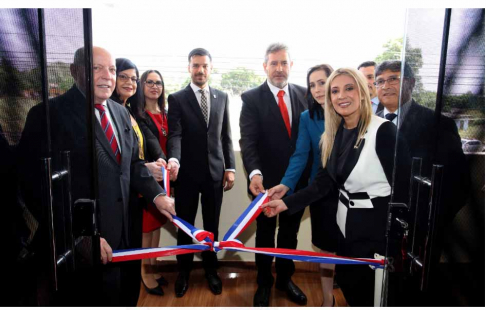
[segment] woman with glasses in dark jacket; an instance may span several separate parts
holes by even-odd
[[[138,82],[139,76],[139,72],[134,63],[125,58],[118,58],[116,61],[117,73],[116,86],[111,98],[126,107],[129,113],[133,129],[137,137],[139,145],[139,154],[140,158],[146,161],[146,165],[156,180],[160,182],[162,178],[161,166],[165,164],[166,157],[162,150],[156,137],[150,132],[144,132],[137,122],[135,117],[137,104],[139,99],[139,87]],[[143,215],[150,206],[150,202],[148,202],[136,192],[131,191],[129,204],[130,212],[129,227],[130,233],[130,243],[129,248],[151,247],[143,243],[142,238],[142,221]],[[164,295],[160,282],[166,281],[162,278],[158,280],[152,275],[144,274],[144,267],[142,267],[142,282],[146,290],[149,294]],[[134,264],[133,273],[133,289],[137,291],[137,301],[138,299],[140,274],[140,261],[128,262]],[[136,299],[134,304],[136,306]]]

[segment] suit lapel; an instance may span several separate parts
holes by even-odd
[[[300,116],[300,111],[302,111],[305,109],[300,109],[300,106],[304,104],[301,102],[301,98],[297,95],[291,84],[289,84],[289,90],[291,101],[292,117],[292,121],[291,132],[292,138],[297,138],[298,131],[298,127]]]
[[[269,106],[269,108],[272,113],[277,120],[277,126],[281,127],[281,132],[284,133],[287,138],[289,138],[288,132],[277,102],[267,83],[269,82],[264,82],[263,86],[264,94],[265,99],[264,97],[265,102],[267,102]]]
[[[354,145],[357,137],[353,135],[353,146],[348,155],[346,159],[346,163],[344,165],[342,173],[343,179],[343,180],[347,180],[351,172],[352,172],[358,161],[362,150],[366,142],[366,139],[362,139],[362,140],[358,148],[355,148]]]
[[[220,107],[221,103],[221,99],[212,88],[208,88],[210,89],[210,99],[209,97],[210,103],[210,112],[208,128],[215,122],[217,121],[217,113],[216,113]]]
[[[119,145],[122,145],[122,149],[126,152],[127,148],[124,144],[123,129],[116,124],[122,124],[121,118],[111,106],[110,108],[110,103],[111,102],[107,101],[107,105],[112,121],[111,126],[115,126],[118,134],[117,141]],[[118,163],[116,159],[115,155],[101,126],[99,121],[95,121],[95,127],[96,137],[105,150],[114,161]],[[122,161],[124,156],[122,152]]]
[[[353,135],[351,138],[353,139],[353,146],[345,160],[342,173],[342,180],[346,181],[350,174],[356,165],[366,141],[363,139],[357,149],[354,146],[357,136]],[[342,135],[344,119],[340,125],[336,134],[336,137],[330,159],[327,165],[327,168],[330,175],[337,182],[337,169],[339,153],[342,141]]]
[[[189,83],[189,85],[185,88],[185,93],[188,100],[189,104],[194,111],[196,116],[202,124],[206,127],[207,127],[205,120],[195,94]]]

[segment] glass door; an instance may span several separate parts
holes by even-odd
[[[406,30],[401,60],[400,81],[400,94],[398,114],[398,140],[404,148],[396,147],[393,195],[389,210],[387,238],[388,269],[385,275],[382,305],[395,306],[475,306],[484,304],[484,274],[484,9],[414,9],[408,11]]]
[[[99,260],[99,238],[96,227],[96,185],[92,129],[92,103],[89,86],[81,101],[74,101],[73,92],[79,92],[76,85],[82,83],[89,85],[91,70],[91,10],[73,9],[2,9],[0,16],[0,65],[1,81],[0,112],[2,167],[2,176],[8,185],[2,189],[2,196],[6,198],[8,212],[4,218],[8,243],[7,259],[10,267],[6,278],[11,283],[5,304],[22,306],[81,305],[87,297],[80,293],[78,284],[89,280],[94,288],[98,282],[95,270]]]

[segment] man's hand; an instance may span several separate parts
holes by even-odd
[[[112,249],[105,239],[104,238],[100,238],[100,244],[101,260],[104,265],[108,264],[107,263],[112,261]]]
[[[235,173],[231,171],[225,171],[223,181],[224,192],[225,191],[231,190],[234,185],[235,177]]]
[[[265,193],[265,192],[262,181],[262,176],[258,174],[255,174],[252,178],[249,186],[250,192],[255,196],[256,196],[261,193]]]
[[[176,162],[172,161],[169,161],[167,165],[167,170],[169,171],[170,175],[170,180],[173,181],[177,180],[177,178],[179,170],[179,166]]]
[[[268,191],[268,196],[270,199],[270,201],[281,199],[290,189],[286,185],[280,184],[272,188]]]
[[[154,203],[158,210],[172,222],[173,220],[172,215],[176,215],[175,209],[174,208],[175,206],[174,199],[165,195],[160,195],[155,199]]]
[[[259,207],[263,209],[263,213],[268,217],[273,217],[282,212],[288,210],[288,209],[286,205],[283,201],[283,200],[278,199],[280,200],[274,200],[265,204]]]
[[[163,177],[160,164],[159,164],[155,162],[150,162],[152,163],[145,163],[146,166],[149,170],[157,182],[161,182],[163,179]]]

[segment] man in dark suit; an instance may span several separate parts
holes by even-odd
[[[419,157],[423,159],[421,174],[429,178],[433,164],[445,165],[445,174],[443,180],[444,192],[448,198],[443,198],[445,209],[444,217],[451,221],[459,209],[464,205],[467,191],[467,167],[457,126],[453,120],[443,115],[437,118],[434,111],[419,104],[411,97],[415,82],[413,71],[407,63],[404,64],[404,76],[401,77],[402,61],[385,61],[376,68],[376,79],[377,93],[380,101],[385,108],[376,115],[388,119],[398,126],[399,134],[407,143],[412,157]],[[402,78],[402,90],[399,83]]]
[[[135,306],[137,301],[133,296],[135,292],[129,282],[133,280],[127,264],[107,264],[112,258],[112,251],[130,247],[130,223],[128,204],[130,187],[154,203],[158,210],[170,219],[175,212],[173,199],[165,195],[165,191],[160,187],[138,155],[139,147],[133,131],[127,110],[117,103],[109,99],[115,87],[115,76],[116,72],[115,61],[109,52],[99,47],[93,47],[93,80],[95,112],[98,121],[95,121],[95,147],[97,162],[99,202],[97,206],[99,210],[98,221],[100,234],[101,260],[103,261],[101,291],[88,293],[82,302],[94,305],[127,306]],[[60,151],[71,150],[72,166],[73,200],[89,197],[91,177],[89,172],[87,131],[88,125],[86,117],[84,50],[78,49],[70,71],[77,83],[63,95],[50,101],[49,106],[52,153],[55,157]],[[29,112],[19,148],[21,155],[38,143],[44,143],[43,139],[35,139],[40,133],[39,126],[43,126],[42,115],[46,106],[42,104],[33,108]],[[83,289],[81,293],[94,283],[84,283],[78,287]]]
[[[453,220],[456,214],[466,202],[469,186],[468,170],[466,161],[457,127],[453,120],[443,115],[437,117],[434,111],[421,105],[412,98],[412,92],[415,85],[415,79],[413,71],[406,62],[403,66],[403,75],[401,77],[402,61],[386,61],[377,66],[375,83],[380,101],[385,108],[376,115],[388,119],[398,126],[398,137],[404,140],[409,148],[411,157],[418,157],[422,159],[421,175],[431,179],[432,165],[436,164],[444,166],[440,204],[438,211],[439,224],[435,227],[437,234],[435,246],[441,247],[443,232]],[[424,244],[428,227],[429,195],[422,193],[415,209],[415,201],[410,205],[411,209],[407,221],[409,225],[409,231],[414,233],[407,238],[418,244]],[[410,183],[410,167],[405,171],[401,168],[403,161],[397,159],[395,164],[397,168],[395,174],[394,196],[392,200],[409,204],[408,188]],[[401,273],[390,273],[390,288],[396,288],[401,287],[400,291],[390,289],[389,293],[396,305],[405,305],[410,304],[410,300],[406,300],[406,296],[418,293],[407,291],[415,285],[404,285],[406,277],[400,279]],[[401,242],[397,241],[394,247],[389,248],[390,256],[400,257]],[[438,265],[438,260],[432,263]],[[400,258],[395,260],[400,263]],[[400,80],[402,85],[400,89]]]
[[[263,193],[265,188],[271,188],[279,184],[286,171],[290,158],[294,152],[298,133],[300,114],[308,108],[305,98],[306,89],[297,85],[287,83],[293,63],[290,59],[287,46],[277,43],[269,46],[266,52],[263,66],[268,79],[260,86],[242,94],[243,105],[240,117],[241,138],[240,143],[242,156],[245,169],[249,176],[249,193],[253,196]],[[255,258],[258,270],[257,280],[258,288],[254,298],[254,306],[268,306],[270,293],[274,280],[271,270],[273,258],[265,255],[256,254]],[[276,285],[278,289],[286,291],[291,300],[300,304],[306,304],[307,300],[306,296],[290,279],[296,269],[292,260],[277,258],[276,263],[277,278]],[[297,235],[303,211],[291,216],[285,214],[279,215],[279,230],[277,240],[277,247],[282,248],[297,249]],[[276,218],[267,218],[262,214],[257,218],[256,247],[275,248],[275,242]],[[296,189],[304,187],[309,176],[308,172],[303,174]]]
[[[189,53],[188,59],[189,63],[188,70],[191,75],[191,83],[184,89],[172,94],[168,98],[169,107],[168,120],[169,129],[168,144],[168,168],[173,176],[177,178],[175,189],[177,197],[175,206],[178,216],[190,223],[194,224],[199,201],[199,194],[201,194],[202,213],[204,229],[214,234],[214,238],[218,241],[218,231],[223,192],[229,190],[233,187],[235,176],[235,161],[232,142],[229,115],[229,103],[227,94],[209,87],[208,83],[212,67],[212,57],[206,49],[196,48]],[[222,283],[216,271],[217,267],[217,260],[216,253],[211,251],[202,252],[203,265],[210,290],[215,294],[221,294],[222,288]],[[177,255],[179,273],[175,286],[176,297],[182,297],[188,289],[188,281],[193,262],[194,254]],[[178,245],[190,244],[193,240],[182,231],[178,230]]]
[[[374,84],[375,80],[375,71],[376,63],[373,61],[367,61],[360,64],[357,69],[364,75],[367,81],[370,94],[370,96],[373,112],[375,114],[382,110],[383,106],[379,101],[377,94],[376,88]]]

